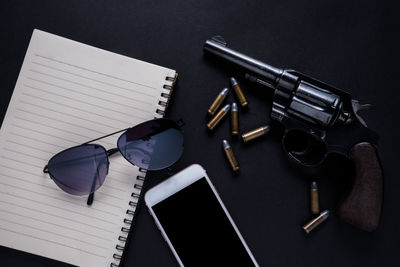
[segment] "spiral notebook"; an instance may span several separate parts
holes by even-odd
[[[110,157],[110,170],[102,187],[96,192],[94,202],[89,208],[86,204],[86,197],[72,196],[60,190],[43,170],[49,158],[59,151],[124,128],[130,127],[147,120],[162,117],[168,104],[176,77],[175,71],[93,47],[38,30],[34,30],[13,94],[1,128],[0,173],[0,245],[35,254],[79,266],[118,266],[123,252],[145,175],[145,171],[130,164],[119,155]],[[107,149],[116,147],[118,135],[108,137],[97,142]]]

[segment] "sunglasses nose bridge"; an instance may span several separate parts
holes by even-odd
[[[106,151],[107,156],[110,156],[118,152],[119,150],[119,148],[113,148]]]

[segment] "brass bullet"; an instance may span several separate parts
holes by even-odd
[[[230,80],[231,85],[234,90],[239,101],[241,106],[244,107],[248,105],[248,103],[239,85],[234,77],[231,77]]]
[[[230,109],[230,105],[228,104],[227,104],[213,117],[207,125],[207,126],[209,130],[213,130],[219,122],[223,119]]]
[[[220,106],[226,97],[228,93],[229,89],[228,88],[224,88],[218,95],[215,99],[211,105],[208,110],[208,112],[210,115],[214,115],[217,110]]]
[[[239,133],[239,117],[237,104],[234,102],[233,104],[232,102],[231,117],[231,134],[234,135],[238,135]]]
[[[228,159],[233,170],[234,171],[240,170],[239,169],[239,164],[234,154],[232,149],[227,140],[224,139],[222,142],[223,144],[223,148]]]
[[[270,131],[270,126],[266,125],[268,126],[263,126],[255,129],[246,133],[245,132],[242,136],[242,138],[244,142],[248,142],[254,139],[264,135]]]
[[[320,213],[319,202],[319,196],[317,183],[314,180],[311,185],[310,197],[311,211],[312,214],[318,214]]]
[[[308,234],[315,228],[319,225],[329,217],[329,211],[327,210],[325,210],[317,217],[312,220],[302,227],[304,231]]]

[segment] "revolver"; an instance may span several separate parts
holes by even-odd
[[[369,129],[357,112],[370,105],[362,105],[348,93],[294,70],[277,68],[229,48],[223,38],[218,35],[205,42],[203,49],[205,53],[222,59],[241,69],[245,74],[245,78],[250,81],[274,90],[271,119],[280,123],[285,129],[282,140],[283,150],[296,162],[307,167],[313,167],[321,165],[329,153],[337,153],[345,156],[352,161],[354,172],[352,188],[339,206],[336,212],[340,219],[366,231],[373,231],[378,227],[382,204],[383,192],[383,174],[376,147],[378,139],[377,133]]]

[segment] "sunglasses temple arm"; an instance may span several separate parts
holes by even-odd
[[[87,205],[91,206],[94,200],[94,194],[96,183],[97,180],[99,176],[98,173],[98,167],[97,168],[97,170],[94,176],[91,188],[91,190],[89,191],[93,192],[89,194],[87,201]],[[98,166],[102,166],[100,164]]]
[[[100,162],[100,164],[98,164],[96,172],[93,179],[91,190],[92,193],[90,193],[87,200],[87,204],[88,206],[92,205],[92,204],[94,200],[94,191],[96,184],[96,182],[99,176],[98,174],[99,170],[99,168],[102,164],[104,162]],[[106,152],[108,156],[109,156],[117,152],[118,150],[118,148],[115,148],[111,149]]]
[[[94,200],[94,190],[96,185],[96,181],[98,177],[98,167],[96,173],[94,176],[92,184],[91,191],[93,193],[90,193],[87,200],[87,204],[88,206],[92,205],[92,204]]]
[[[92,205],[94,198],[94,192],[90,193],[87,200],[87,204],[88,206]]]

